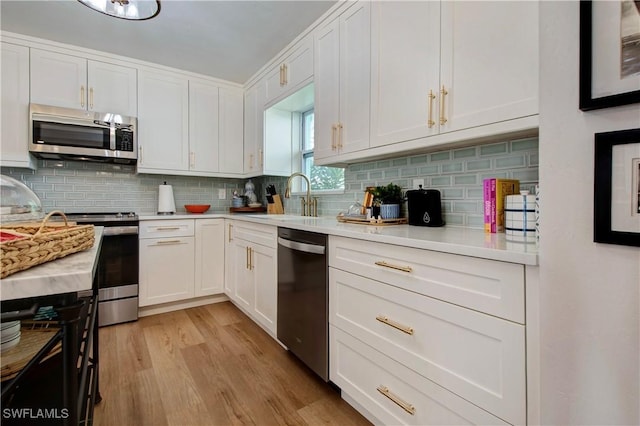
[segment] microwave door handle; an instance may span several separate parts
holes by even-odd
[[[115,126],[110,126],[110,130],[109,147],[111,151],[115,151],[116,149],[116,130]]]

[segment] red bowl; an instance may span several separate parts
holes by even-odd
[[[188,212],[193,213],[203,213],[207,211],[210,207],[210,205],[205,205],[196,204],[192,205],[184,205],[185,208]]]

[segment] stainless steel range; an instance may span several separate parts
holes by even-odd
[[[98,282],[99,293],[98,318],[99,326],[103,326],[138,320],[139,249],[138,238],[139,220],[137,215],[132,212],[116,213],[66,213],[67,218],[78,223],[91,224],[104,227],[102,243],[96,275]]]

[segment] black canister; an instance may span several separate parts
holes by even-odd
[[[420,186],[419,190],[411,190],[406,192],[408,204],[409,221],[409,225],[436,227],[445,225],[442,215],[441,196],[440,191],[432,189],[424,189]]]

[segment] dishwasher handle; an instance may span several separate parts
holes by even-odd
[[[288,240],[278,236],[278,244],[287,248],[298,251],[314,254],[325,255],[325,246],[321,245],[310,244],[301,242]]]

